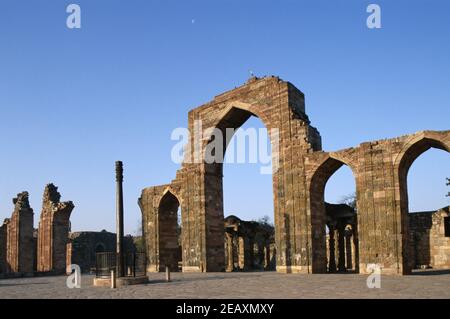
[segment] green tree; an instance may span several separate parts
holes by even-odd
[[[135,247],[137,252],[145,252],[145,240],[143,234],[142,223],[139,219],[137,228],[135,232],[135,236],[133,236],[133,239]]]
[[[343,196],[340,201],[341,204],[345,204],[353,208],[354,209],[356,209],[356,192],[354,192],[348,195]]]

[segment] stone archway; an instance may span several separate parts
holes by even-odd
[[[324,160],[315,169],[311,169],[311,177],[309,183],[309,209],[311,233],[312,251],[312,273],[326,273],[329,267],[327,264],[327,247],[325,226],[327,225],[326,218],[327,212],[325,200],[325,187],[328,181],[334,173],[340,169],[343,165],[347,165],[352,170],[355,181],[355,185],[357,185],[355,172],[355,168],[350,164],[341,159],[330,156],[326,156]],[[330,239],[331,245],[330,250],[334,255],[334,244],[335,240],[332,234],[334,230],[330,228]],[[341,229],[338,229],[339,235],[339,239],[344,239],[345,233],[346,223]],[[359,253],[357,242],[354,248],[355,262],[357,265]],[[339,250],[341,254],[345,254],[345,242],[339,245]],[[339,256],[341,263],[343,257],[345,261],[345,256]],[[357,236],[357,231],[353,230],[355,238]],[[358,189],[356,189],[356,195],[358,198]]]
[[[186,154],[181,169],[177,171],[176,177],[169,185],[179,189],[182,213],[183,271],[225,271],[223,194],[222,185],[222,166],[218,164],[209,164],[204,161],[205,150],[210,140],[207,134],[200,136],[200,147],[197,139],[199,131],[215,128],[222,130],[239,127],[252,115],[257,116],[264,124],[267,129],[275,128],[279,131],[278,139],[277,170],[273,173],[274,217],[276,232],[277,270],[281,272],[310,272],[310,241],[307,228],[302,226],[307,225],[306,203],[304,199],[305,187],[303,154],[321,149],[321,139],[317,130],[311,126],[305,110],[303,93],[288,82],[283,81],[276,77],[259,79],[253,78],[244,86],[217,96],[212,101],[190,111],[189,116],[189,125],[190,139],[185,148]],[[167,185],[148,187],[142,193],[139,203],[142,211],[147,242],[155,243],[153,232],[157,230],[152,224],[158,211],[157,202]],[[147,244],[148,250],[154,244]],[[195,126],[200,121],[201,127]]]
[[[401,219],[402,241],[402,266],[404,274],[410,274],[414,266],[414,261],[412,257],[412,251],[415,247],[411,247],[409,228],[409,211],[407,178],[410,167],[418,157],[427,151],[432,148],[440,149],[449,153],[450,153],[450,135],[436,134],[432,132],[424,132],[408,140],[402,149],[398,154],[395,161],[394,166],[396,170],[398,181],[397,198],[399,213]]]
[[[201,154],[204,159],[205,181],[205,196],[214,200],[206,200],[206,213],[207,225],[218,230],[217,242],[210,240],[210,244],[213,245],[215,253],[218,259],[222,258],[219,246],[223,246],[224,238],[225,234],[224,227],[223,165],[227,148],[235,132],[239,128],[252,116],[259,118],[270,133],[268,125],[260,118],[265,118],[264,114],[248,105],[243,103],[234,103],[225,109],[225,110],[219,117],[217,122],[212,129],[217,129],[217,133],[223,137],[221,147],[221,151],[214,153],[214,161],[207,160],[207,154]],[[212,143],[217,142],[214,135],[205,137],[206,142],[202,149],[204,153],[208,153],[208,148]],[[277,244],[277,233],[284,233],[284,229],[276,229],[279,225],[277,216],[275,214],[275,236]],[[274,181],[277,176],[276,171],[272,177]],[[272,149],[277,148],[272,145]],[[219,233],[223,230],[223,234]]]
[[[169,191],[167,191],[161,199],[158,210],[158,263],[160,270],[164,269],[168,266],[171,271],[178,271],[178,264],[181,258],[179,250],[178,239],[178,211],[180,204],[176,196]]]
[[[142,211],[143,227],[148,259],[148,271],[160,271],[159,251],[160,253],[159,232],[160,203],[169,188],[175,190],[182,212],[182,268],[184,272],[215,271],[225,271],[224,230],[222,176],[222,166],[205,162],[205,150],[211,138],[202,130],[237,128],[253,115],[259,117],[267,129],[278,128],[278,166],[273,173],[274,217],[276,232],[277,272],[324,272],[326,268],[326,257],[324,253],[323,192],[327,179],[343,164],[350,165],[356,181],[358,209],[357,226],[359,273],[371,273],[373,264],[382,269],[384,274],[408,274],[407,259],[407,219],[402,217],[407,210],[407,199],[405,183],[407,170],[414,159],[430,146],[450,150],[450,131],[428,131],[387,139],[365,142],[351,148],[328,153],[322,152],[321,137],[317,129],[312,126],[306,113],[303,93],[290,83],[275,77],[261,78],[252,78],[244,85],[216,96],[213,100],[190,111],[188,117],[189,140],[185,148],[185,158],[174,179],[168,184],[149,187],[143,190],[138,202]]]

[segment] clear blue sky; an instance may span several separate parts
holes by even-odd
[[[210,100],[215,95],[246,82],[251,69],[257,76],[276,75],[293,83],[306,94],[307,114],[321,133],[325,150],[336,150],[356,145],[364,141],[392,137],[427,129],[444,130],[450,128],[450,1],[440,1],[264,1],[221,0],[187,1],[36,1],[2,0],[0,4],[0,218],[9,217],[13,208],[11,200],[18,191],[29,190],[37,226],[44,184],[52,181],[59,187],[64,200],[74,200],[76,207],[72,216],[73,230],[114,230],[114,160],[123,160],[125,168],[125,192],[126,232],[134,232],[141,214],[136,203],[142,187],[170,182],[178,166],[170,161],[171,132],[175,127],[186,127],[188,110]],[[266,215],[273,216],[271,177],[258,174],[259,168],[251,165],[225,165],[225,211],[250,219]],[[418,159],[410,173],[410,189],[416,198],[410,200],[412,210],[431,209],[448,204],[444,177],[450,175],[448,154],[441,151],[428,152]],[[334,176],[327,187],[327,200],[334,201],[355,189],[351,175],[343,170]],[[366,6],[372,2],[378,3],[382,9],[382,30],[369,30],[366,26]],[[69,30],[66,26],[66,6],[70,3],[80,4],[82,11],[82,30]],[[261,123],[253,119],[248,125]]]

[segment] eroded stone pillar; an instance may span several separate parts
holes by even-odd
[[[33,210],[30,206],[28,192],[23,192],[18,194],[16,198],[13,199],[14,206],[14,211],[10,220],[7,226],[7,271],[15,273],[32,273],[35,255],[34,251],[33,232]]]
[[[232,272],[234,269],[234,263],[233,244],[233,235],[225,231],[227,248],[226,250],[227,264],[226,271],[228,272]]]
[[[266,242],[265,244],[264,255],[264,268],[265,270],[269,270],[270,269],[271,255],[270,246],[270,242]]]
[[[123,165],[121,161],[117,161],[115,164],[116,170],[116,235],[117,233],[116,242],[116,269],[118,277],[125,277],[124,250],[123,240],[124,232],[124,215],[123,200],[123,189],[122,185],[123,181]]]
[[[335,230],[333,225],[329,225],[329,264],[328,268],[329,272],[336,272],[336,266],[335,247]]]
[[[71,274],[71,270],[69,269],[67,269],[67,265],[68,266],[72,264],[73,248],[72,242],[69,241],[66,246],[66,270],[66,274]]]
[[[254,238],[253,236],[249,236],[246,241],[246,249],[245,247],[246,252],[246,256],[245,269],[248,270],[252,270],[254,266],[254,256],[255,258],[254,249],[254,242],[255,244]]]
[[[346,265],[347,269],[352,269],[353,267],[352,260],[353,256],[352,251],[352,234],[351,230],[347,229],[345,232],[345,241],[346,259]]]
[[[70,229],[70,216],[74,206],[73,201],[60,202],[61,197],[57,187],[53,184],[48,184],[45,188],[43,197],[43,201],[39,224],[38,233],[37,258],[37,270],[41,272],[54,271],[54,272],[63,273],[66,271],[66,257],[68,237]]]
[[[0,226],[0,273],[5,273],[6,271],[6,267],[7,263],[6,259],[7,249],[7,224],[9,220],[5,219],[6,220],[2,223],[4,224]]]
[[[239,268],[240,270],[244,270],[245,266],[245,242],[243,237],[242,235],[238,237],[238,260]]]
[[[341,223],[339,224],[338,225],[338,249],[339,253],[338,262],[338,269],[341,273],[346,271],[345,262],[345,226]]]

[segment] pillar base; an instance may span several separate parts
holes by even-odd
[[[276,266],[276,271],[280,273],[301,273],[306,274],[311,273],[311,271],[309,267],[307,266]]]
[[[148,283],[148,277],[144,276],[140,276],[136,277],[121,277],[116,279],[116,287],[120,287],[132,285],[144,284]],[[93,283],[94,286],[99,287],[111,287],[111,279],[110,277],[108,278],[94,278]]]
[[[185,273],[194,272],[202,272],[202,269],[200,267],[196,266],[183,266],[182,268],[182,272],[187,272]]]

